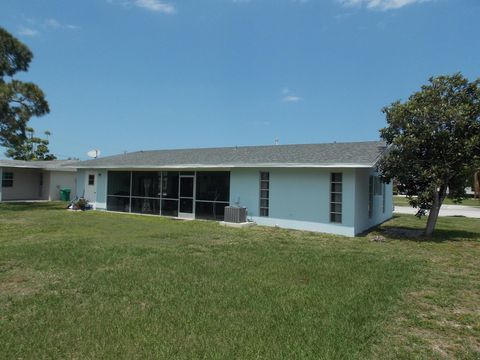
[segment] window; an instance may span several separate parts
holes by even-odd
[[[369,177],[369,187],[368,210],[368,216],[370,219],[373,217],[374,209],[374,200],[375,196],[383,196],[382,201],[382,210],[385,214],[385,200],[386,202],[385,193],[385,184],[382,182],[380,177],[372,175]]]
[[[331,179],[330,202],[330,221],[334,223],[342,223],[342,183],[343,177],[342,173],[331,173]]]
[[[13,172],[3,172],[2,177],[2,187],[13,187],[13,184],[14,176]]]
[[[373,215],[373,205],[374,187],[374,176],[370,176],[369,179],[369,190],[368,209],[368,217],[371,219]]]
[[[259,205],[260,212],[260,216],[264,217],[268,217],[269,215],[269,172],[260,172],[260,207]]]
[[[379,176],[374,176],[374,194],[375,196],[379,196],[383,195],[383,184]]]
[[[89,174],[88,177],[88,185],[89,185],[93,186],[95,183],[95,175],[93,174]]]

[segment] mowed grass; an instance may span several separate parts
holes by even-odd
[[[251,359],[480,358],[480,267],[480,225],[477,219],[440,218],[438,236],[432,241],[426,242],[402,237],[388,231],[397,227],[416,229],[424,226],[424,221],[408,216],[397,217],[368,236],[351,239],[326,235],[259,227],[244,229],[225,228],[214,222],[182,221],[153,217],[97,212],[70,212],[63,209],[63,204],[0,204],[0,358],[82,358]],[[386,242],[373,242],[369,239],[376,233],[386,237]]]
[[[445,205],[455,205],[472,206],[476,206],[480,207],[480,199],[470,198],[463,199],[462,201],[457,203],[452,200],[453,199],[446,198],[443,203]],[[400,196],[394,196],[394,205],[397,206],[410,206],[408,199],[404,196],[398,195]]]

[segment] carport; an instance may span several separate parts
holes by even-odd
[[[0,160],[0,176],[1,180],[0,195],[0,201],[35,200],[60,200],[60,189],[65,188],[70,188],[74,194],[76,187],[76,168],[72,166],[76,161],[68,160],[38,161],[4,160]]]

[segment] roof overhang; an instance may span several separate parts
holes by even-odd
[[[78,169],[111,169],[115,170],[150,169],[158,169],[162,170],[173,169],[224,169],[247,168],[371,168],[375,166],[375,164],[344,164],[340,163],[336,164],[316,164],[294,163],[285,164],[271,163],[262,163],[260,164],[218,164],[214,165],[208,164],[190,164],[168,165],[114,165],[110,166],[102,165],[77,166]]]
[[[48,171],[69,172],[75,172],[77,171],[77,167],[55,167],[51,168],[47,167],[36,166],[17,164],[0,164],[0,168],[5,169],[5,168],[18,169],[26,169],[37,170]]]

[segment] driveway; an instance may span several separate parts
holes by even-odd
[[[470,218],[480,218],[480,207],[476,207],[459,205],[442,205],[440,211],[439,216],[462,216]],[[401,206],[395,206],[394,213],[405,214],[417,214],[417,209],[411,207]]]

